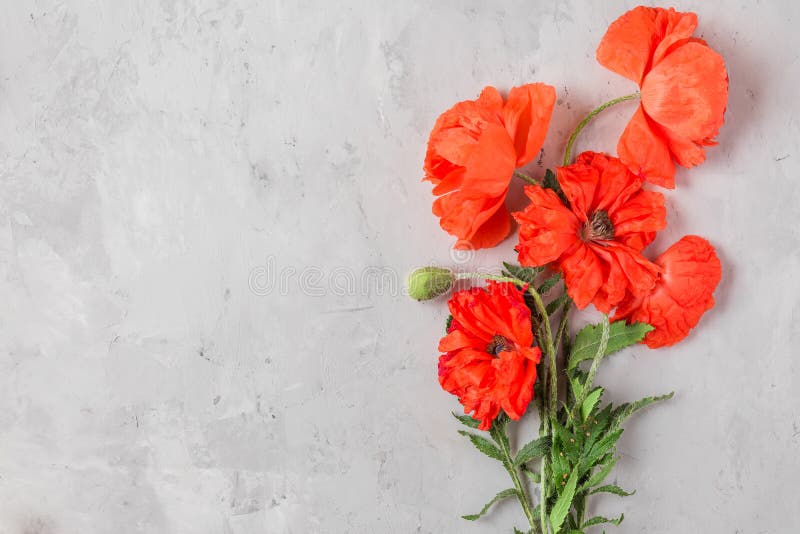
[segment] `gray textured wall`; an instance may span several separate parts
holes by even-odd
[[[488,520],[473,525],[458,519],[508,484],[500,470],[456,435],[455,401],[437,388],[435,348],[446,312],[443,301],[422,306],[403,297],[391,279],[427,262],[451,263],[449,244],[430,212],[430,186],[419,182],[426,135],[439,112],[492,83],[503,89],[533,80],[553,83],[560,93],[543,164],[556,163],[568,130],[594,104],[631,91],[631,85],[594,63],[594,49],[609,22],[633,4],[629,2],[346,1],[298,0],[2,1],[0,5],[0,527],[0,534],[185,533],[503,533],[524,521],[513,503],[501,504]],[[655,353],[638,347],[612,358],[599,377],[616,401],[675,389],[676,399],[632,421],[622,441],[616,481],[639,492],[626,500],[598,498],[596,512],[627,514],[619,533],[795,533],[800,525],[797,487],[800,476],[799,299],[800,275],[798,105],[799,4],[790,2],[683,2],[701,15],[701,33],[727,60],[732,84],[726,125],[703,167],[678,174],[678,190],[668,193],[668,227],[654,247],[660,250],[686,232],[707,236],[717,247],[726,268],[716,307],[685,343]],[[632,108],[621,106],[593,125],[580,145],[610,151]],[[488,267],[513,256],[511,238],[496,250],[482,252],[466,263]]]

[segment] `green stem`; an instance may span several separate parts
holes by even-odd
[[[530,500],[524,487],[521,482],[517,468],[514,466],[514,462],[509,449],[506,445],[504,440],[497,440],[499,446],[500,446],[505,459],[503,463],[513,482],[515,488],[517,492],[517,496],[526,517],[532,529],[536,529],[536,523],[533,512],[530,505]]]
[[[601,323],[602,333],[598,349],[593,359],[586,379],[579,395],[576,400],[572,411],[567,413],[571,421],[576,421],[582,405],[592,388],[597,371],[599,363],[605,355],[608,343],[610,328],[608,315],[603,314],[603,319]]]
[[[556,351],[560,351],[562,340],[565,334],[568,327],[568,318],[570,310],[571,310],[572,302],[571,300],[564,305],[562,315],[557,332],[556,336],[555,345]]]
[[[540,185],[539,181],[529,175],[518,170],[515,170],[513,174],[515,176],[532,185]]]
[[[546,505],[546,501],[548,497],[546,489],[547,473],[548,468],[547,464],[548,454],[542,456],[540,467],[540,518],[541,530],[543,534],[547,534],[549,529],[548,528]]]
[[[593,110],[580,122],[572,133],[568,141],[565,151],[563,163],[564,166],[569,165],[571,158],[571,154],[573,146],[579,134],[590,121],[597,115],[607,108],[622,102],[636,99],[640,97],[640,93],[636,92],[631,94],[616,98],[602,104]]]

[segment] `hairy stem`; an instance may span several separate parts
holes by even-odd
[[[523,485],[520,479],[518,470],[514,465],[514,461],[505,440],[496,440],[501,449],[504,456],[503,463],[512,480],[517,493],[518,499],[522,507],[524,513],[532,529],[536,530],[536,521],[531,506],[531,502]]]
[[[566,146],[563,162],[563,166],[570,165],[572,148],[578,136],[584,128],[593,118],[604,110],[617,104],[625,101],[637,99],[640,97],[640,93],[636,92],[628,95],[622,96],[604,103],[591,111],[577,126],[570,136]]]
[[[518,170],[515,170],[513,174],[515,176],[532,185],[540,185],[539,181],[529,175]]]

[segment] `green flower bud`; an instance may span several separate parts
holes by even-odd
[[[424,267],[416,270],[410,275],[408,283],[409,296],[414,299],[419,301],[432,299],[447,292],[452,286],[455,280],[455,276],[451,270],[443,268],[431,267]]]

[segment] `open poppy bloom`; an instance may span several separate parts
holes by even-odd
[[[685,167],[696,166],[705,160],[704,147],[715,144],[714,139],[723,123],[728,95],[728,77],[723,58],[702,40],[691,36],[697,25],[697,16],[693,13],[681,13],[674,10],[639,6],[627,12],[610,25],[597,50],[597,60],[605,67],[637,83],[641,93],[641,103],[618,142],[618,155],[634,173],[657,185],[674,188],[674,161]]]
[[[439,381],[443,389],[457,396],[464,407],[464,412],[480,422],[479,429],[488,430],[502,408],[510,418],[517,420],[523,415],[533,395],[533,386],[536,379],[536,364],[540,361],[541,353],[539,347],[534,347],[530,311],[525,304],[522,292],[513,283],[489,281],[487,289],[477,288],[456,292],[449,301],[449,308],[453,318],[446,336],[440,340],[439,349],[442,353],[439,360]]]
[[[645,336],[643,342],[651,348],[655,348],[672,345],[685,338],[691,329],[695,327],[703,314],[714,306],[713,293],[721,278],[721,265],[714,249],[708,241],[698,236],[685,236],[673,245],[655,261],[663,270],[652,292],[644,297],[634,297],[629,295],[618,307],[613,320],[627,319],[628,323],[641,322],[649,324],[655,328]]]
[[[433,203],[433,214],[440,218],[440,227],[458,238],[455,248],[485,248],[494,246],[507,237],[511,229],[509,213],[505,206],[505,199],[514,170],[527,164],[539,153],[544,141],[555,100],[554,87],[538,83],[512,88],[505,103],[496,88],[486,86],[477,100],[460,102],[439,116],[430,135],[424,167],[426,179],[434,184],[433,194],[439,197]]]
[[[538,186],[529,186],[524,190],[532,202],[525,210],[513,214],[520,226],[519,261],[523,266],[541,266],[556,261],[555,267],[563,273],[568,293],[578,308],[585,308],[590,302],[606,314],[629,293],[643,297],[653,288],[659,271],[658,267],[644,258],[639,252],[654,239],[655,233],[666,226],[664,200],[662,193],[642,190],[642,179],[632,174],[620,160],[600,153],[585,152],[580,154],[574,164],[556,169],[558,181],[569,205],[565,205],[553,190]]]

